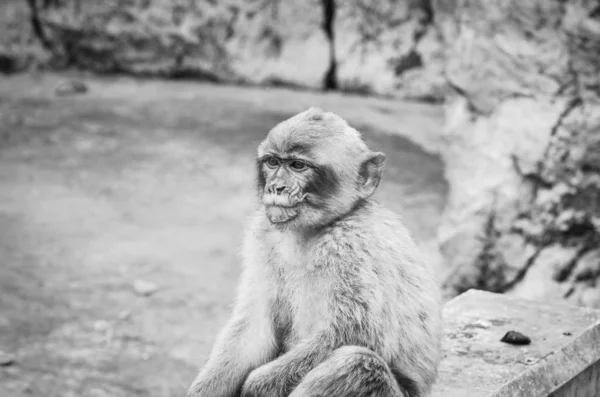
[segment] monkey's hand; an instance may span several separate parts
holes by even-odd
[[[331,351],[331,346],[326,342],[330,339],[326,334],[322,334],[306,340],[290,351],[272,361],[253,370],[246,379],[242,389],[241,397],[287,397],[310,370],[320,363]]]
[[[271,396],[276,397],[285,395],[285,387],[284,380],[273,361],[260,367],[252,371],[247,378],[242,388],[241,397],[254,397]]]

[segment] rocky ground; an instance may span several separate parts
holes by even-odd
[[[439,256],[432,246],[447,190],[440,160],[401,136],[409,136],[426,145],[440,128],[442,115],[438,107],[333,94],[327,95],[288,91],[114,78],[88,78],[88,93],[74,96],[55,97],[54,88],[66,76],[48,75],[23,75],[0,80],[0,352],[0,396],[181,396],[208,353],[215,335],[225,321],[239,270],[237,255],[243,226],[255,203],[252,185],[254,146],[276,122],[311,105],[319,105],[343,115],[362,131],[371,147],[385,151],[390,161],[378,198],[402,214],[431,261],[439,265]]]

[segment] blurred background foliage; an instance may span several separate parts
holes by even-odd
[[[433,24],[433,10],[429,0],[394,1],[388,0],[373,2],[365,0],[336,1],[332,0],[311,0],[299,2],[275,0],[109,0],[100,2],[92,0],[4,0],[0,6],[0,15],[4,19],[0,25],[0,68],[6,72],[38,68],[60,69],[79,68],[100,73],[124,73],[147,76],[198,78],[203,80],[270,85],[297,86],[318,89],[338,89],[360,93],[414,97],[436,101],[441,99],[443,83],[440,38]]]

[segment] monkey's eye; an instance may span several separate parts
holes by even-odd
[[[307,168],[307,164],[303,162],[298,160],[295,160],[290,163],[290,167],[297,171],[302,171],[306,169]]]
[[[279,165],[279,161],[274,157],[268,157],[265,161],[265,162],[269,167],[274,168],[278,166]]]

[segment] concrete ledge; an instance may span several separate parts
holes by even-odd
[[[585,397],[600,396],[600,310],[591,309],[560,304],[544,304],[476,290],[471,290],[448,302],[444,309],[445,332],[444,357],[440,370],[440,375],[431,397],[545,397],[551,395],[555,397]],[[519,346],[501,342],[502,337],[510,330],[516,330],[531,338],[531,344]]]

